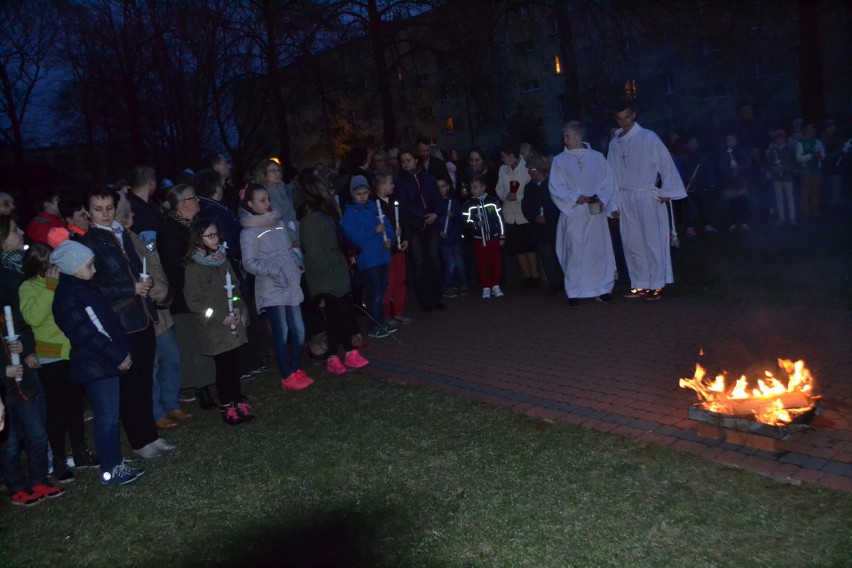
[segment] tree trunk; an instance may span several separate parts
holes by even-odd
[[[383,34],[383,23],[375,0],[369,0],[367,4],[368,12],[368,33],[371,44],[375,69],[376,84],[378,91],[382,110],[383,128],[383,139],[386,149],[396,145],[396,121],[393,97],[389,72],[387,68],[385,56],[385,44]]]
[[[267,82],[275,120],[276,132],[278,140],[278,157],[285,163],[291,163],[291,154],[286,108],[282,91],[282,84],[278,60],[277,42],[278,36],[276,28],[276,3],[270,0],[264,0],[262,7],[266,29],[266,40],[267,44],[265,56],[267,67]]]
[[[558,30],[558,34],[560,46],[560,57],[561,71],[565,84],[563,111],[563,121],[580,119],[581,106],[579,98],[580,88],[575,49],[567,2],[557,1],[554,8]]]
[[[817,121],[825,116],[825,101],[819,27],[819,13],[817,0],[799,0],[799,90],[803,117],[809,121]]]

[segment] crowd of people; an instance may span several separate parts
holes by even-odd
[[[5,380],[0,411],[2,473],[14,504],[26,506],[63,495],[77,468],[100,467],[100,481],[108,485],[134,482],[145,470],[123,459],[120,437],[122,427],[133,454],[144,461],[176,448],[160,435],[193,418],[180,404],[197,400],[201,410],[219,409],[223,423],[235,427],[255,418],[240,385],[269,370],[261,353],[262,329],[267,329],[282,391],[303,390],[314,384],[303,367],[304,356],[324,359],[327,372],[336,376],[369,364],[362,354],[361,315],[369,337],[378,341],[411,322],[407,284],[424,314],[447,308],[444,301],[469,294],[473,271],[484,301],[494,302],[507,294],[504,261],[517,261],[523,286],[566,296],[568,309],[578,309],[583,298],[609,305],[617,279],[627,283],[624,298],[655,302],[673,280],[671,249],[679,222],[690,237],[718,232],[704,205],[709,191],[719,185],[728,206],[730,231],[748,230],[750,194],[771,183],[775,199],[766,210],[777,224],[796,224],[795,188],[801,192],[799,215],[820,215],[825,184],[830,208],[840,206],[843,168],[852,142],[842,142],[830,120],[820,142],[814,124],[795,122],[793,131],[773,130],[764,150],[747,129],[730,133],[716,163],[699,149],[698,137],[676,137],[667,146],[656,133],[639,125],[631,101],[614,109],[616,125],[603,153],[588,145],[585,126],[574,120],[563,125],[562,151],[553,157],[534,152],[530,145],[507,141],[499,147],[500,167],[493,167],[484,148],[471,148],[463,164],[450,161],[425,138],[410,148],[352,152],[340,169],[319,163],[300,172],[274,158],[258,160],[241,184],[232,179],[230,164],[221,154],[209,155],[200,171],[185,170],[176,184],[159,179],[151,166],[135,166],[122,182],[92,188],[82,196],[48,189],[36,195],[37,216],[20,229],[12,196],[0,193],[1,299],[6,340],[2,356]],[[87,446],[84,425],[85,400],[92,409],[94,452]]]

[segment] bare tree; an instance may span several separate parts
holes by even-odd
[[[47,73],[53,51],[56,31],[54,11],[50,2],[8,1],[0,4],[0,117],[2,121],[0,128],[3,138],[13,149],[17,184],[25,184],[23,177],[25,140],[24,128],[35,90]]]

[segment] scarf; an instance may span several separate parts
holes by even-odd
[[[2,267],[14,271],[18,273],[22,273],[22,262],[24,254],[24,251],[20,250],[21,251],[4,251],[0,257],[0,262],[2,263]]]
[[[194,250],[192,254],[192,260],[199,264],[199,265],[217,267],[223,264],[226,260],[226,250],[224,245],[220,245],[217,250],[211,253],[206,253],[203,247],[199,247]]]
[[[184,218],[177,214],[176,212],[170,210],[165,213],[166,217],[171,219],[185,227],[189,228],[193,220]]]
[[[107,227],[96,224],[92,225],[96,228],[110,232],[112,232],[122,250],[124,249],[123,234],[125,230],[123,226],[119,223],[117,221],[113,221],[111,226]]]

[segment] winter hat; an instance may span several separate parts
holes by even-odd
[[[89,262],[94,256],[92,250],[80,243],[72,240],[68,240],[59,244],[50,256],[51,263],[57,266],[62,273],[72,275]]]
[[[350,192],[354,192],[362,188],[367,189],[370,187],[365,176],[360,175],[356,175],[351,178],[350,185]]]
[[[55,249],[58,245],[70,238],[70,233],[67,228],[57,227],[53,227],[49,231],[46,239],[47,243],[50,247]]]

